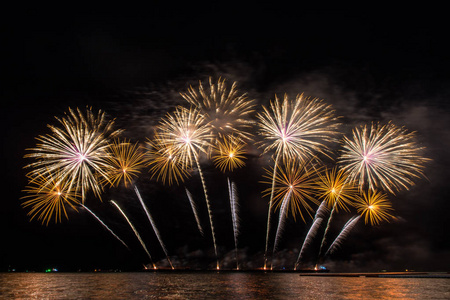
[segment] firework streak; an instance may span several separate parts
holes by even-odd
[[[100,222],[105,229],[106,229],[118,240],[128,249],[130,249],[129,248],[124,241],[119,238],[102,220],[94,213],[87,207],[85,205],[81,204],[80,204],[83,208],[89,212],[94,218]]]
[[[158,229],[157,228],[155,223],[150,213],[141,196],[137,187],[135,185],[134,187],[135,191],[138,198],[146,214],[148,219],[159,242],[163,250],[170,265],[173,270],[174,268],[171,261],[170,261],[167,250],[163,242]]]
[[[154,269],[156,269],[156,267],[148,250],[146,246],[138,232],[126,215],[122,209],[120,207],[115,201],[111,200],[111,204],[112,202],[120,212],[127,222],[132,229],[135,235],[138,239],[145,252],[146,252],[152,264]]]

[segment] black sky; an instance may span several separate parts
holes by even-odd
[[[426,146],[433,161],[426,172],[429,180],[420,180],[417,186],[392,200],[403,221],[375,228],[360,226],[339,255],[328,265],[341,269],[375,270],[380,268],[448,270],[450,250],[447,185],[449,174],[448,148],[450,144],[449,125],[449,47],[446,42],[448,23],[440,11],[338,10],[303,10],[298,7],[284,7],[265,4],[243,7],[223,3],[200,7],[170,3],[145,7],[119,6],[49,6],[20,4],[7,6],[2,13],[2,134],[3,187],[4,195],[0,218],[0,235],[3,239],[0,254],[0,268],[39,269],[55,266],[65,269],[136,268],[146,259],[136,242],[131,253],[125,249],[85,213],[73,214],[68,222],[47,227],[29,221],[19,202],[25,184],[25,149],[35,145],[34,136],[47,133],[46,124],[55,122],[53,116],[60,116],[70,107],[91,105],[107,112],[134,133],[142,133],[142,125],[149,120],[147,114],[156,111],[145,106],[150,104],[163,110],[165,104],[149,101],[142,93],[167,100],[190,83],[221,75],[239,81],[239,87],[263,104],[276,94],[305,92],[329,100],[351,125],[366,121],[393,121],[417,131],[420,142]],[[174,195],[182,195],[179,190],[164,191],[159,185],[142,181],[148,199],[161,192],[165,203],[152,202],[160,220],[162,234],[168,236],[168,248],[179,258],[210,247],[183,220],[190,218]],[[249,253],[257,255],[263,249],[265,218],[264,205],[259,197],[260,187],[255,179],[256,188],[240,191],[248,201],[243,206],[243,213],[250,221],[241,234]],[[133,236],[107,202],[93,203],[93,208],[133,244]],[[285,249],[294,249],[306,233],[307,226],[291,222],[286,234]],[[128,209],[138,215],[142,212],[130,191],[109,191],[107,195],[129,204]],[[232,250],[232,237],[225,224],[221,230],[223,253]],[[164,258],[148,230],[144,235],[158,259]],[[228,225],[226,206],[217,204],[217,219]],[[261,171],[255,168],[237,174],[243,178]],[[168,217],[163,205],[177,208]],[[225,179],[211,171],[211,176],[217,183]],[[192,190],[199,184],[193,181]]]

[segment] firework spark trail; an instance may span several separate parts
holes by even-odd
[[[306,236],[301,249],[297,260],[294,267],[294,271],[299,266],[305,250],[307,246],[311,243],[313,239],[316,235],[321,224],[323,220],[321,217],[319,217],[315,219],[309,230]]]
[[[151,256],[146,246],[138,232],[134,226],[128,218],[124,212],[120,207],[115,201],[111,200],[111,204],[112,202],[120,212],[127,222],[132,229],[135,235],[138,239],[142,246],[144,250],[147,254],[152,264],[154,269],[156,269],[156,265],[154,264]]]
[[[212,235],[215,254],[217,261],[216,265],[216,269],[219,269],[219,263],[217,247],[215,233],[213,221],[212,216],[212,212],[210,202],[208,196],[205,180],[200,165],[197,155],[194,152],[194,156],[197,166],[201,180],[203,188],[205,199],[207,206],[208,213],[209,219]]]
[[[239,226],[238,209],[239,211],[238,203],[237,190],[236,186],[234,182],[230,182],[229,178],[227,178],[230,198],[231,213],[233,225],[234,241],[235,245],[236,263],[237,268],[239,271],[238,252],[238,244]]]
[[[274,163],[274,171],[272,182],[271,192],[270,196],[268,213],[266,229],[266,241],[265,246],[264,265],[264,269],[268,268],[267,267],[268,255],[268,248],[270,232],[271,218],[271,212],[273,203],[273,199],[275,187],[276,169],[277,171],[279,156],[280,156],[280,152],[278,152]]]
[[[329,211],[328,209],[325,201],[322,201],[319,207],[316,212],[315,217],[314,215],[314,220],[316,220],[318,218],[324,218],[324,215]]]
[[[330,227],[331,221],[333,217],[335,211],[336,205],[337,202],[335,202],[329,216],[323,236],[319,250],[318,258],[319,260],[322,254],[323,248],[325,246],[326,242],[326,237],[328,233]]]
[[[204,235],[203,229],[202,229],[198,214],[197,207],[192,196],[192,195],[186,187],[185,186],[185,190],[188,198],[194,215],[197,225],[198,229],[202,236]]]
[[[84,205],[80,203],[81,206],[91,214],[94,218],[100,222],[102,226],[106,229],[118,240],[128,249],[130,250],[129,248],[124,241],[117,236],[100,218],[93,212],[87,207]]]
[[[342,243],[344,239],[345,239],[361,217],[360,215],[351,218],[344,226],[340,233],[331,245],[327,251],[324,256],[324,258],[328,255],[333,253]]]
[[[292,188],[285,196],[283,200],[280,208],[278,224],[277,231],[276,230],[275,240],[272,253],[274,254],[277,249],[277,248],[281,233],[283,232],[286,218],[287,216],[287,212],[292,193]],[[272,259],[273,261],[273,256]]]
[[[294,267],[295,270],[299,265],[301,261],[301,259],[306,248],[312,241],[312,240],[316,235],[319,228],[324,218],[326,213],[328,212],[328,208],[326,202],[327,201],[322,201],[320,205],[317,210],[313,220],[313,223],[310,228],[306,236],[301,249],[296,263]]]
[[[170,259],[166,248],[165,245],[162,240],[159,230],[158,230],[154,221],[146,205],[145,205],[143,200],[137,187],[135,185],[134,187],[135,191],[138,198],[144,210],[156,236],[163,250],[170,265],[173,270],[174,268]]]

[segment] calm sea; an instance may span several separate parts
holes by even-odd
[[[450,278],[383,278],[361,277],[331,277],[301,276],[291,273],[223,273],[206,272],[202,273],[23,273],[6,273],[0,274],[0,299],[7,299],[450,299]]]

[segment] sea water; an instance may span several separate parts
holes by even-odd
[[[0,273],[0,299],[450,299],[450,278],[399,278],[353,277],[301,276],[295,273],[248,273],[194,272],[182,273],[146,272],[127,273]]]

